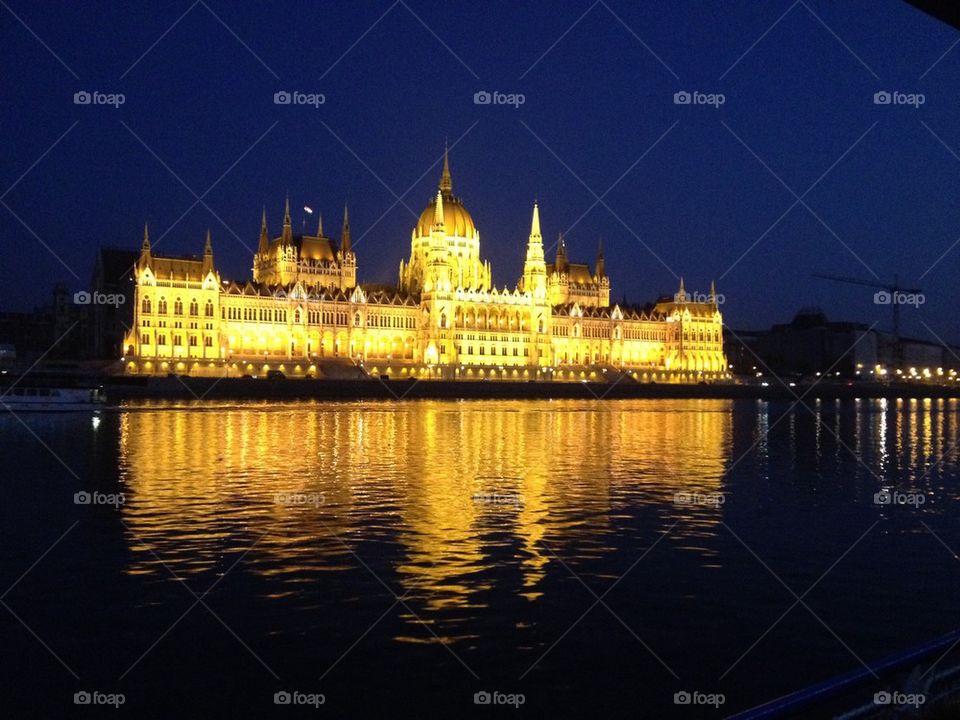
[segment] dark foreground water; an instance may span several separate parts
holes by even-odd
[[[4,468],[0,558],[3,717],[493,717],[718,718],[954,629],[960,624],[960,563],[948,548],[960,548],[957,506],[960,406],[955,400],[815,402],[809,407],[754,401],[519,401],[232,404],[140,404],[99,416],[0,416]],[[723,707],[675,705],[675,692],[723,693]],[[524,696],[522,708],[475,706],[480,691]],[[122,692],[122,708],[74,705],[76,692],[91,692],[94,705]],[[276,706],[276,692],[289,692],[294,704],[324,699],[320,708]],[[874,502],[884,487],[905,504]]]

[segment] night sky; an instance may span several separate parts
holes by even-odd
[[[712,277],[725,297],[725,322],[735,328],[758,328],[789,320],[800,306],[820,305],[831,318],[890,324],[889,308],[873,305],[873,290],[810,278],[815,271],[904,282],[924,288],[926,304],[903,310],[905,334],[960,343],[956,291],[960,252],[960,162],[960,50],[957,31],[899,1],[641,2],[298,2],[40,3],[6,0],[0,4],[4,152],[0,161],[0,310],[21,310],[49,302],[51,285],[61,279],[73,290],[87,287],[98,244],[138,248],[146,220],[159,253],[201,253],[205,230],[211,228],[218,267],[225,278],[248,278],[264,204],[272,233],[278,233],[288,192],[298,233],[305,204],[323,212],[327,234],[338,238],[344,201],[348,203],[361,280],[395,283],[398,263],[409,255],[410,228],[436,188],[445,138],[450,143],[454,186],[480,229],[482,254],[492,262],[496,286],[514,286],[521,271],[534,197],[539,199],[549,260],[558,234],[566,231],[572,260],[592,262],[602,236],[615,300],[646,301],[674,290],[682,274],[688,291],[706,291]],[[278,90],[324,94],[322,106],[274,104]],[[674,92],[723,93],[723,106],[674,104]],[[474,92],[523,93],[522,106],[474,104]],[[874,104],[877,91],[924,94],[923,106]],[[76,105],[78,91],[124,94],[123,105]]]

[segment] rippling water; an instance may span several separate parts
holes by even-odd
[[[83,688],[126,693],[125,711],[141,715],[269,714],[277,689],[325,694],[324,715],[379,716],[401,705],[427,717],[473,714],[473,693],[483,689],[525,694],[522,716],[713,717],[747,707],[955,628],[960,564],[949,548],[960,548],[957,520],[958,404],[954,401],[833,401],[793,407],[786,403],[708,400],[312,403],[138,403],[100,416],[0,416],[0,431],[7,457],[2,564],[8,611],[2,619],[7,657],[23,658],[2,690],[8,703],[48,716],[73,712],[72,693]],[[676,690],[725,693],[721,713],[674,706]],[[120,506],[74,504],[77,491],[124,496]],[[911,504],[877,504],[874,495],[884,489]]]

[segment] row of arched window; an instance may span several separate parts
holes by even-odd
[[[152,303],[150,297],[143,297],[141,304],[141,312],[144,314],[152,314]],[[174,300],[173,307],[173,315],[184,315],[184,303],[179,297]],[[168,314],[168,304],[166,298],[160,297],[157,304],[157,314]],[[190,302],[189,309],[189,315],[195,317],[199,316],[199,304],[195,299]],[[214,317],[214,307],[212,301],[208,300],[205,304],[204,313],[205,317]]]

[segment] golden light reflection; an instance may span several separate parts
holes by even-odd
[[[466,612],[486,607],[485,592],[511,582],[510,592],[533,603],[543,596],[542,582],[558,548],[579,557],[610,553],[627,509],[649,508],[683,521],[681,532],[703,532],[717,526],[723,509],[677,506],[673,499],[678,490],[717,491],[730,459],[732,402],[719,400],[549,401],[314,403],[212,404],[180,405],[147,402],[123,413],[120,422],[120,468],[128,499],[123,511],[135,550],[153,550],[178,576],[223,571],[243,552],[246,571],[267,579],[271,598],[308,591],[305,579],[362,567],[359,558],[398,595],[408,594],[425,613]],[[134,552],[130,573],[164,573],[150,552]],[[411,630],[409,641],[423,641],[424,633]],[[443,639],[460,640],[436,628]]]

